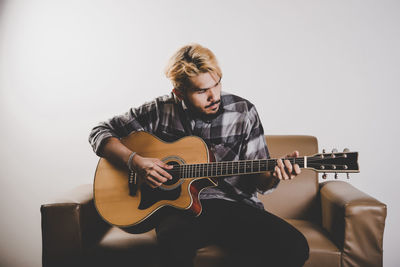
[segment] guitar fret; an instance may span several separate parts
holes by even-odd
[[[215,162],[192,164],[183,164],[179,166],[179,170],[177,170],[180,178],[190,178],[209,177],[213,177],[233,175],[240,175],[248,173],[258,173],[268,171],[270,166],[272,172],[277,163],[277,159],[259,159],[255,160],[250,160],[228,161]],[[298,158],[296,163],[296,158],[288,158],[292,165],[297,164],[302,168],[307,166],[307,158]],[[305,161],[303,164],[303,160]]]

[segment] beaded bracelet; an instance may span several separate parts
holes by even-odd
[[[137,152],[132,152],[129,157],[127,164],[128,167],[131,172],[134,172],[135,171],[132,165],[132,161],[133,157],[136,153]]]

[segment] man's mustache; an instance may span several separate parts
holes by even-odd
[[[219,101],[212,102],[210,105],[208,105],[204,108],[208,108],[212,106],[221,102],[221,100],[217,100]]]

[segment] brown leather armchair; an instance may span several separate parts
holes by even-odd
[[[290,181],[283,181],[273,193],[260,197],[266,209],[284,218],[302,232],[308,240],[311,255],[304,266],[382,266],[382,247],[386,213],[386,205],[358,190],[348,183],[341,181],[330,181],[319,184],[317,174],[310,170],[304,170],[298,177]],[[102,221],[95,209],[93,202],[92,185],[82,185],[54,203],[41,205],[42,223],[43,265],[47,267],[54,266],[158,266],[158,249],[154,230],[141,234],[129,234],[116,227],[111,227]],[[297,149],[301,155],[311,155],[318,152],[317,138],[310,136],[266,136],[268,146],[272,157],[279,157]],[[224,259],[230,256],[219,247],[210,246],[199,250],[195,259],[195,266],[224,266]]]

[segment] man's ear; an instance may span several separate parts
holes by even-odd
[[[179,100],[183,100],[184,98],[183,92],[180,90],[175,88],[172,90],[175,95],[176,95]]]

